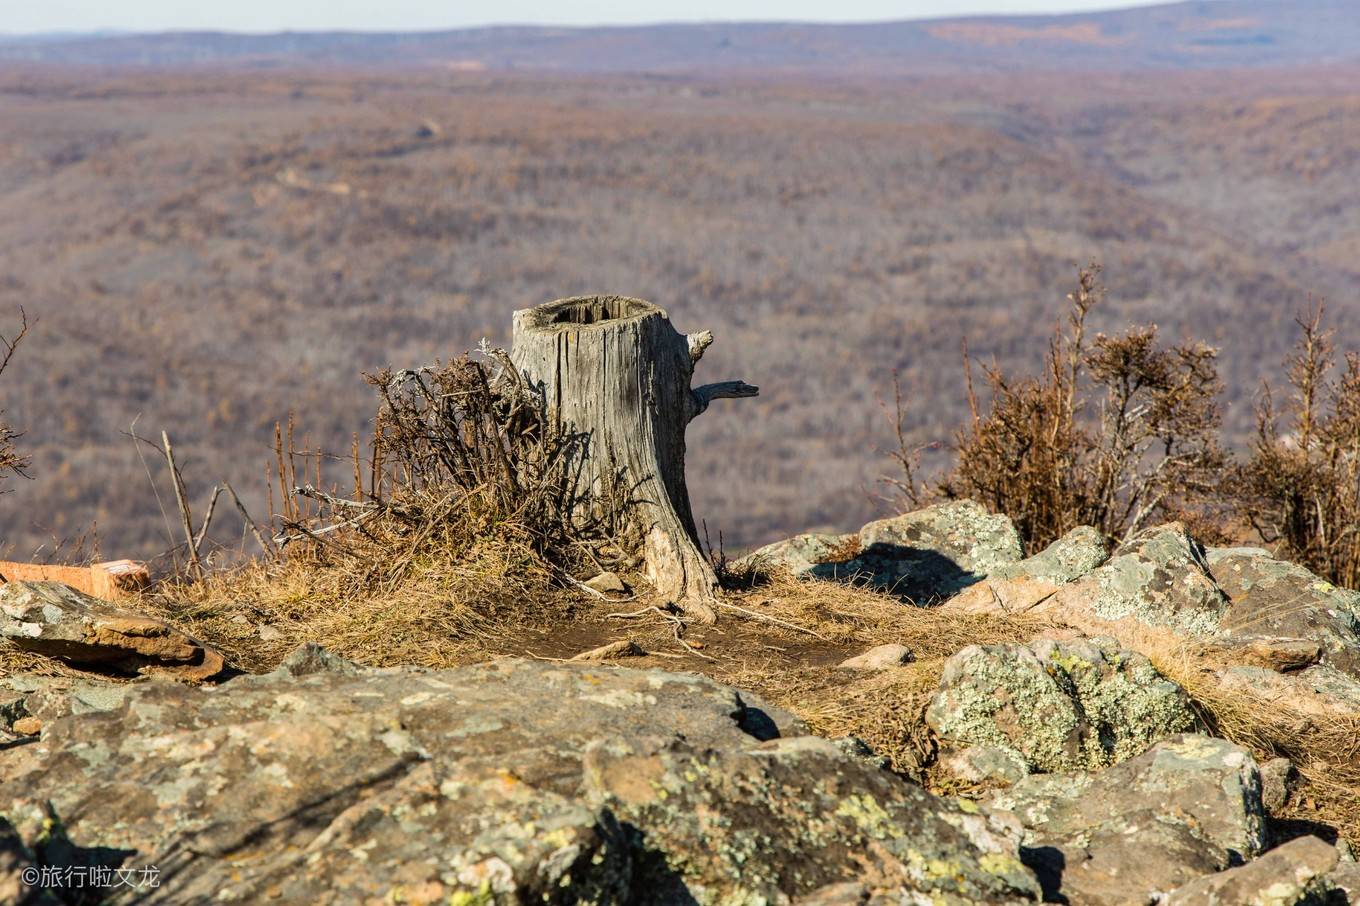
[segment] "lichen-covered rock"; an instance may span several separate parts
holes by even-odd
[[[1172,892],[1162,902],[1163,906],[1324,906],[1328,894],[1335,889],[1326,876],[1337,866],[1338,856],[1335,848],[1316,837],[1306,836],[1290,841],[1246,864],[1195,880]]]
[[[107,682],[94,679],[19,673],[0,678],[0,722],[7,726],[25,718],[35,718],[45,724],[68,715],[113,710],[123,705],[128,688],[148,680],[138,680],[134,683]]]
[[[1003,565],[991,571],[983,581],[969,587],[943,605],[947,609],[971,613],[1015,613],[1029,610],[1067,584],[1085,575],[1105,563],[1108,558],[1104,536],[1096,529],[1086,525],[1072,530],[1038,554],[1015,563]]]
[[[1277,640],[1296,640],[1320,646],[1320,662],[1360,679],[1360,593],[1336,587],[1298,565],[1278,560],[1253,549],[1212,549],[1207,552],[1207,563],[1218,585],[1232,602],[1219,622],[1219,630],[1243,642],[1271,643]],[[1286,664],[1287,670],[1306,664]]]
[[[870,586],[885,590],[921,605],[946,599],[982,579],[996,568],[1019,561],[1023,555],[1018,532],[1007,516],[990,514],[981,504],[966,500],[940,504],[910,513],[865,524],[859,534],[859,555],[835,570],[840,575],[859,576]],[[812,569],[812,575],[820,575],[828,569],[824,566]]]
[[[957,744],[993,746],[1015,753],[1031,770],[1049,772],[1095,769],[1130,758],[1164,737],[1194,728],[1196,721],[1187,695],[1179,686],[1161,676],[1143,655],[1122,650],[1112,639],[1082,639],[1066,641],[1042,639],[1028,645],[1006,644],[967,647],[946,661],[939,688],[927,708],[926,721],[944,740]]]
[[[119,608],[59,583],[13,581],[0,586],[0,635],[16,646],[81,665],[104,667],[128,673],[158,673],[191,682],[220,676],[227,667],[221,654],[161,620]]]
[[[889,902],[998,903],[1033,901],[1039,891],[1003,821],[942,800],[827,741],[806,737],[801,721],[711,680],[691,674],[508,660],[456,670],[363,669],[313,648],[302,650],[269,675],[240,677],[212,689],[159,681],[128,684],[123,706],[54,720],[35,743],[0,750],[0,808],[28,843],[45,838],[44,864],[156,865],[160,887],[113,890],[110,902],[183,903],[667,903],[778,903],[838,884],[856,884]]]
[[[1350,904],[1360,903],[1360,863],[1353,862],[1347,862],[1343,859],[1327,876],[1326,880],[1338,891],[1349,899],[1339,901]]]
[[[1067,584],[1031,608],[1034,613],[1050,613],[1089,631],[1098,631],[1099,623],[1130,620],[1200,636],[1216,635],[1220,622],[1229,607],[1228,597],[1218,588],[1208,567],[1204,548],[1189,536],[1181,523],[1170,523],[1144,531],[1116,549],[1108,561],[1079,580]]]
[[[983,815],[945,807],[926,791],[858,761],[847,760],[832,742],[812,737],[794,737],[743,750],[700,750],[684,743],[657,750],[604,741],[591,748],[586,755],[587,787],[627,826],[639,828],[636,846],[641,855],[634,889],[649,891],[650,902],[684,902],[683,893],[702,903],[776,901],[780,892],[813,891],[846,880],[839,850],[850,843],[871,864],[875,887],[901,896],[916,891],[939,903],[1014,901],[1038,896],[1037,886],[1000,827]]]
[[[1267,811],[1273,813],[1281,812],[1287,804],[1298,776],[1297,771],[1290,759],[1283,757],[1275,757],[1259,765],[1262,787],[1262,802]]]
[[[1021,560],[1022,552],[1018,531],[1006,516],[989,514],[981,504],[967,500],[944,503],[864,525],[857,535],[805,534],[769,545],[738,561],[738,566],[753,568],[779,567],[817,578],[851,582],[890,592],[918,604],[931,604],[953,596],[1000,567]]]
[[[1152,903],[1154,893],[1164,893],[1210,873],[1222,871],[1259,855],[1265,844],[1265,820],[1257,768],[1249,752],[1227,741],[1186,733],[1158,743],[1143,754],[1096,774],[1032,775],[991,796],[988,805],[1014,813],[1026,828],[1021,856],[1039,876],[1048,898],[1097,906]]]
[[[857,551],[857,534],[805,533],[764,546],[738,560],[734,565],[737,569],[786,569],[797,575],[803,575],[819,564],[846,560]]]

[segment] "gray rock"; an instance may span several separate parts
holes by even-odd
[[[1220,684],[1227,690],[1284,703],[1289,709],[1305,714],[1330,718],[1349,717],[1360,711],[1360,681],[1329,666],[1318,665],[1296,672],[1283,674],[1268,668],[1252,666],[1235,666],[1218,671],[1216,676]]]
[[[968,783],[983,783],[1012,785],[1031,773],[1028,764],[1013,749],[994,746],[972,746],[958,751],[946,751],[939,756],[938,763],[940,769],[958,779]]]
[[[1232,602],[1219,622],[1219,630],[1241,641],[1301,640],[1320,645],[1322,663],[1360,679],[1360,593],[1337,587],[1299,566],[1255,552],[1227,549],[1208,551],[1207,562],[1217,583]]]
[[[938,693],[933,696],[926,713],[927,722],[942,739],[956,744],[993,746],[1015,754],[1030,770],[1047,772],[1095,769],[1138,755],[1156,740],[1197,726],[1188,696],[1179,686],[1161,676],[1142,654],[1124,651],[1111,639],[1082,639],[1067,641],[1042,639],[1028,645],[1008,644],[966,647],[946,661]]]
[[[1348,898],[1339,902],[1353,904],[1360,903],[1360,864],[1353,861],[1349,862],[1342,860],[1327,876],[1327,880],[1334,888]]]
[[[147,681],[142,679],[132,683],[107,682],[92,678],[81,679],[65,676],[45,676],[23,673],[0,678],[0,701],[4,701],[3,712],[5,726],[10,726],[15,721],[27,717],[35,718],[44,724],[68,715],[113,710],[121,707],[130,687]]]
[[[1110,560],[1081,579],[1064,586],[1034,607],[1032,612],[1056,614],[1069,623],[1096,632],[1101,622],[1130,620],[1200,636],[1217,635],[1220,621],[1229,608],[1229,598],[1218,588],[1209,569],[1204,548],[1190,536],[1179,522],[1148,529],[1114,550]]]
[[[1262,801],[1265,808],[1272,813],[1281,812],[1287,804],[1294,785],[1297,779],[1297,772],[1291,760],[1284,757],[1276,757],[1265,762],[1259,766],[1262,785]]]
[[[182,903],[452,902],[457,903],[777,903],[804,896],[830,896],[838,884],[857,884],[882,902],[1010,903],[1036,900],[1038,884],[1018,859],[1018,833],[1004,819],[940,799],[826,740],[800,735],[802,724],[751,697],[694,674],[510,660],[456,670],[360,669],[306,648],[273,674],[238,678],[209,690],[161,681],[131,684],[121,709],[59,718],[36,743],[0,750],[0,808],[30,845],[60,825],[65,848],[45,850],[48,865],[82,860],[158,865],[159,888],[116,892],[111,902]]]
[[[1264,849],[1265,823],[1257,768],[1248,751],[1223,740],[1188,734],[1164,740],[1141,755],[1096,774],[1032,775],[991,796],[989,806],[1013,812],[1026,828],[1021,856],[1039,875],[1047,897],[1096,906],[1150,902],[1154,896],[1255,857]]]
[[[1084,526],[1072,530],[1038,554],[1015,563],[1000,566],[988,574],[986,579],[968,588],[944,604],[944,608],[973,613],[1015,613],[1029,610],[1065,585],[1087,574],[1105,563],[1108,558],[1104,537],[1095,528]]]
[[[1337,853],[1334,847],[1315,837],[1308,836],[1292,840],[1246,864],[1195,880],[1174,891],[1161,902],[1165,906],[1323,906],[1325,895],[1335,889],[1325,876],[1337,866]]]
[[[873,647],[861,654],[842,661],[837,667],[844,669],[870,671],[875,671],[894,668],[909,663],[913,660],[912,652],[908,647],[898,644],[884,644]]]
[[[805,533],[764,546],[738,560],[734,565],[737,569],[786,569],[797,575],[804,575],[819,564],[843,561],[851,556],[857,548],[857,534]]]
[[[307,642],[291,652],[281,661],[270,676],[278,678],[300,677],[323,673],[330,673],[347,676],[355,676],[370,670],[350,660],[335,654],[312,642]],[[242,677],[237,683],[251,682],[251,678]]]
[[[849,579],[923,605],[951,597],[1003,565],[1017,562],[1023,557],[1019,537],[1014,525],[1005,516],[989,514],[984,507],[974,501],[956,501],[864,525],[858,536],[859,554],[844,563],[816,565],[809,573],[815,577]]]
[[[1023,555],[1017,530],[1007,517],[989,514],[984,507],[974,501],[955,501],[867,524],[855,535],[805,534],[762,548],[737,563],[743,567],[777,566],[817,578],[850,582],[890,592],[918,604],[936,603],[979,581],[996,568],[1019,561]]]

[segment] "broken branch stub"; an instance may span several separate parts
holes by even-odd
[[[660,594],[675,601],[691,619],[714,622],[717,575],[700,548],[685,481],[685,426],[715,399],[756,396],[757,388],[737,380],[691,388],[694,366],[713,339],[708,330],[686,336],[674,330],[665,311],[644,300],[615,296],[585,296],[559,300],[514,313],[511,359],[541,400],[549,423],[582,439],[574,454],[572,500],[579,503],[613,499],[618,488],[625,491],[623,506],[635,545],[642,550],[648,578]]]

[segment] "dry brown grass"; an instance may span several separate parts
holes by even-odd
[[[200,582],[167,584],[143,601],[144,606],[221,649],[236,664],[246,670],[268,670],[298,645],[312,641],[357,662],[380,666],[403,664],[438,667],[462,663],[499,649],[520,626],[570,618],[572,595],[563,592],[526,542],[505,536],[482,540],[469,548],[435,539],[406,562],[400,571],[373,568],[376,561],[390,567],[391,549],[352,551],[342,555],[330,550],[306,549],[278,561],[255,561],[231,571],[212,575]]]

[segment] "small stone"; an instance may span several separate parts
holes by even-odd
[[[284,638],[284,633],[272,624],[261,624],[257,629],[257,635],[263,641],[276,641]]]
[[[1291,760],[1282,756],[1268,760],[1259,766],[1262,784],[1262,803],[1269,812],[1276,813],[1284,809],[1287,803],[1294,784],[1297,778],[1297,773]]]
[[[838,665],[839,669],[874,671],[894,668],[909,663],[914,659],[911,651],[908,647],[898,644],[883,644],[872,648],[857,656],[846,659]]]
[[[968,783],[988,783],[1011,785],[1029,775],[1030,771],[1024,760],[1010,750],[995,746],[974,746],[961,750],[942,754],[938,762],[941,769],[955,778]]]
[[[878,768],[886,770],[891,767],[891,760],[874,752],[872,748],[862,739],[852,734],[831,739],[838,750],[848,756],[872,764]]]
[[[37,718],[31,716],[27,716],[14,721],[12,725],[12,729],[14,733],[25,736],[34,736],[39,734],[43,726],[42,721]]]
[[[628,590],[626,585],[615,572],[603,572],[583,583],[589,588],[602,593],[624,593]]]

